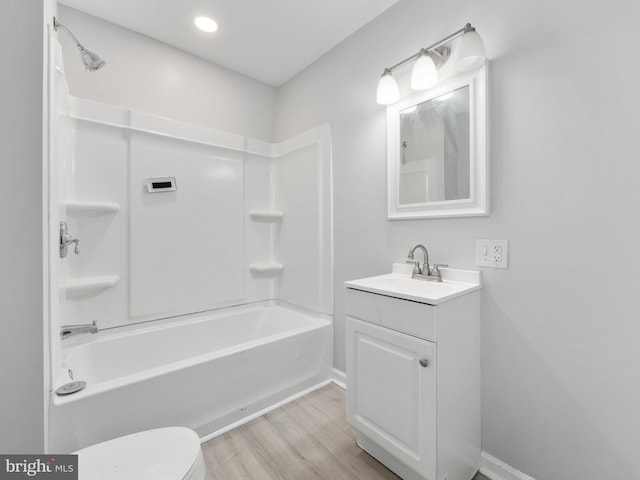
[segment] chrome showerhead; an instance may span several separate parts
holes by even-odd
[[[72,33],[54,17],[53,24],[55,30],[61,29],[70,36],[70,37],[75,43],[80,52],[83,63],[87,72],[93,72],[103,67],[106,62],[96,54],[84,48]]]
[[[85,66],[86,71],[93,72],[99,69],[104,66],[106,62],[100,57],[96,54],[83,48],[80,51],[83,62]]]

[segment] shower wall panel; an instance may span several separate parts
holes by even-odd
[[[332,313],[331,148],[329,125],[321,127],[276,145],[133,111],[70,97],[71,123],[73,127],[73,149],[61,157],[60,219],[68,222],[69,232],[80,239],[80,254],[71,253],[60,261],[61,323],[65,325],[97,321],[100,330],[133,325],[141,322],[277,298],[317,312]],[[151,194],[146,187],[148,178],[175,177],[177,190]]]
[[[333,314],[333,296],[332,283],[333,273],[332,240],[331,161],[331,142],[330,127],[325,125],[279,144],[280,151],[275,164],[275,181],[276,205],[285,213],[276,243],[277,256],[285,266],[278,284],[280,299],[315,311]]]
[[[275,277],[255,276],[251,272],[251,265],[257,263],[275,263],[279,260],[275,254],[275,239],[280,227],[279,222],[256,221],[248,213],[254,211],[270,211],[275,209],[274,198],[274,158],[247,152],[245,156],[245,212],[245,269],[245,294],[247,302],[278,298]]]
[[[239,152],[132,131],[130,143],[130,221],[129,230],[130,254],[130,317],[158,318],[207,310],[224,305],[240,303],[244,297],[244,257],[243,154]],[[156,177],[175,177],[176,191],[150,192],[147,187],[147,180]]]
[[[62,209],[61,220],[67,221],[69,233],[79,238],[80,255],[74,255],[72,246],[66,258],[57,259],[60,265],[62,284],[79,280],[99,278],[108,275],[117,275],[121,280],[111,288],[96,290],[77,290],[63,288],[63,300],[61,304],[62,324],[86,324],[96,320],[100,328],[108,328],[129,323],[127,304],[129,296],[128,289],[128,244],[127,239],[128,221],[127,208],[129,195],[127,186],[128,170],[128,132],[118,127],[75,118],[73,122],[73,147],[68,157],[64,157],[63,187],[61,191],[63,205],[68,202],[112,202],[120,206],[119,212],[104,214],[99,211],[78,212],[67,207]]]
[[[320,198],[318,177],[317,173],[319,157],[317,145],[313,144],[282,156],[277,162],[277,197],[280,208],[287,213],[282,222],[278,246],[278,255],[285,266],[280,281],[280,299],[315,310],[319,310],[318,295],[320,289],[318,271],[320,265],[321,227],[318,220],[317,211]]]

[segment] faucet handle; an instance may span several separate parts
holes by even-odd
[[[413,269],[412,274],[420,274],[422,273],[422,269],[420,267],[420,262],[408,259],[407,259],[405,263],[413,266]]]
[[[74,252],[77,256],[80,252],[79,245],[79,239],[69,234],[68,231],[67,223],[61,220],[59,227],[59,245],[60,257],[64,259],[67,255],[67,252],[69,244],[74,243]]]
[[[432,275],[437,276],[441,276],[439,269],[441,267],[447,268],[450,265],[446,264],[442,264],[436,263],[433,266],[432,271]]]

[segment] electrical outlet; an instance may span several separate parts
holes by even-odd
[[[508,268],[508,240],[477,239],[476,244],[476,264],[479,266],[486,266],[498,268]]]

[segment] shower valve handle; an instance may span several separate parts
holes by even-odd
[[[67,256],[69,244],[74,243],[74,252],[77,256],[80,252],[79,245],[79,239],[69,234],[67,225],[64,221],[60,223],[60,241],[59,245],[60,251],[60,257],[64,258]]]

